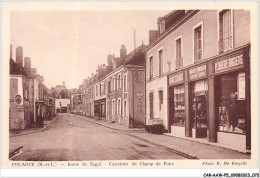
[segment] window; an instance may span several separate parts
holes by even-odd
[[[109,79],[108,84],[108,93],[112,92],[111,91],[111,83]]]
[[[153,119],[154,118],[153,105],[153,92],[149,94],[150,108],[150,119]]]
[[[99,91],[101,97],[102,94],[101,88],[102,90],[101,86],[102,87],[100,83],[100,90]]]
[[[117,86],[119,90],[121,87],[121,75],[119,73],[118,78],[118,86]]]
[[[106,83],[104,81],[103,86],[103,94],[105,94],[106,88]]]
[[[96,96],[98,96],[98,86],[96,86]]]
[[[107,101],[107,115],[111,114],[110,113],[109,106],[109,101]]]
[[[219,13],[219,53],[224,52],[229,50],[232,49],[233,38],[232,37],[232,25],[231,10],[224,10]]]
[[[160,50],[159,53],[159,75],[160,77],[163,73],[163,50]]]
[[[115,115],[115,102],[116,101],[112,100],[112,115]]]
[[[153,77],[153,56],[151,56],[149,60],[150,62],[150,79],[154,78]]]
[[[159,110],[163,109],[162,108],[163,100],[163,91],[161,89],[159,92]]]
[[[246,129],[247,113],[246,107],[247,99],[245,95],[245,72],[234,72],[232,73],[224,74],[216,77],[215,81],[216,83],[215,88],[216,86],[216,91],[215,95],[216,99],[216,108],[215,108],[217,112],[216,116],[218,121],[218,131],[225,132],[229,132],[242,134],[246,134]]]
[[[182,53],[182,39],[181,37],[177,39],[176,40],[176,69],[178,69],[182,67],[183,66]]]
[[[112,81],[113,79],[113,90],[117,89],[116,88],[115,77],[113,77]]]
[[[124,76],[124,92],[128,91],[127,90],[127,79],[125,74]]]
[[[127,101],[125,99],[124,104],[124,117],[127,117]]]
[[[28,97],[28,94],[26,89],[24,93],[24,97],[27,101]]]
[[[119,97],[118,102],[118,115],[121,115],[121,99]]]
[[[170,92],[174,93],[173,94],[173,100],[171,100],[171,104],[172,104],[171,110],[173,111],[172,121],[172,125],[179,126],[185,126],[185,100],[184,89],[184,85],[180,85],[182,86],[176,86],[172,88]]]
[[[162,21],[159,26],[159,29],[161,35],[165,30],[165,21]]]
[[[202,44],[203,46],[202,42],[203,44],[202,37],[202,25],[200,25],[194,29],[194,62],[196,62],[202,59]]]

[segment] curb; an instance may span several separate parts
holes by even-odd
[[[143,130],[127,130],[115,128],[101,123],[97,122],[94,120],[90,119],[86,117],[73,114],[70,114],[69,112],[69,114],[81,119],[86,120],[88,121],[102,126],[108,128],[115,130],[126,132],[145,132],[145,130],[141,131]]]
[[[26,133],[17,135],[9,136],[9,138],[17,137],[20,136],[27,135],[35,133],[42,132],[46,130],[50,127],[51,123],[55,121],[56,120],[56,116],[48,125],[47,123],[47,126],[40,130],[31,132],[30,133]]]
[[[209,146],[213,146],[225,149],[236,152],[241,154],[250,155],[251,155],[251,151],[244,151],[238,150],[223,146],[224,145],[218,145],[218,146],[210,144],[211,143],[202,143],[196,140],[191,140],[184,138],[180,138],[182,139],[189,140],[187,141],[192,141],[197,143],[204,144]],[[165,136],[179,138],[181,137],[177,137],[172,135],[164,134]]]
[[[143,138],[130,134],[125,134],[127,135],[135,138],[140,140],[154,145],[161,146],[167,149],[168,150],[169,150],[177,154],[189,159],[199,159],[198,157],[190,155],[184,152],[179,151],[175,149],[169,147],[162,144],[157,143]]]
[[[15,149],[15,150],[10,153],[9,154],[9,159],[13,157],[15,154],[19,153],[19,150],[23,148],[23,146],[21,146]]]
[[[94,123],[98,125],[105,126],[103,127],[109,128],[115,130],[119,130],[121,129],[114,128],[100,123],[87,118],[83,116],[73,115],[75,114],[69,114],[71,115],[81,119],[86,120],[90,122]]]
[[[155,142],[149,140],[136,136],[129,133],[124,134],[135,138],[140,140],[154,145],[161,146],[177,154],[189,159],[199,159],[195,156],[193,156],[180,151],[174,149],[169,147],[162,144],[159,144]],[[94,121],[84,117],[85,116],[81,116],[75,115],[74,116],[79,118],[82,119],[86,120],[93,123],[115,130],[118,130],[127,132],[127,130],[123,130],[111,127],[108,126]],[[71,115],[73,115],[72,113]],[[132,132],[131,130],[130,132]]]

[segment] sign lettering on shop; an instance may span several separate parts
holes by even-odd
[[[196,79],[198,78],[207,76],[207,66],[205,63],[204,65],[193,68],[189,70],[189,79],[191,80]]]
[[[241,53],[241,55],[227,59],[225,59],[219,60],[215,62],[215,72],[220,72],[228,70],[239,67],[243,67],[244,62],[243,61],[243,56]]]
[[[23,112],[24,110],[24,109],[23,105],[16,105],[16,111],[19,112]]]
[[[175,84],[173,83],[183,82],[184,81],[184,77],[183,72],[179,72],[179,73],[174,74],[170,76],[169,77],[169,84]]]

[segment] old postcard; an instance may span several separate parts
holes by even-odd
[[[258,163],[258,90],[257,25],[258,19],[257,2],[133,2],[4,2],[2,6],[2,144],[2,168],[186,168],[258,168]],[[257,172],[245,172],[245,176],[260,176]],[[225,176],[240,176],[232,173]],[[204,177],[211,177],[205,171]]]

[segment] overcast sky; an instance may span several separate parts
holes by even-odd
[[[50,88],[65,82],[66,88],[77,88],[81,84],[83,79],[94,73],[98,64],[106,64],[106,57],[109,52],[119,56],[119,52],[121,44],[125,44],[128,53],[132,51],[134,47],[133,32],[134,27],[136,31],[136,46],[139,46],[143,39],[144,44],[148,45],[148,30],[157,30],[157,18],[168,13],[170,11],[77,11],[37,11],[33,12],[11,12],[11,43],[13,46],[13,57],[15,60],[15,50],[17,46],[23,46],[23,57],[31,57],[32,63],[32,67],[37,68],[37,73],[44,76],[46,86]]]

